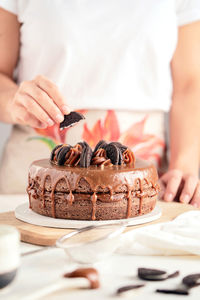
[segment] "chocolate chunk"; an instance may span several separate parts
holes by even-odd
[[[60,130],[64,130],[62,129],[67,128],[73,126],[73,125],[81,120],[85,119],[85,117],[81,114],[77,112],[73,111],[68,114],[69,115],[64,115],[64,119],[63,122],[60,123]]]
[[[71,148],[71,146],[67,145],[68,146],[63,146],[59,152],[58,151],[57,160],[58,165],[62,166],[63,164],[64,166],[66,154],[68,153]]]
[[[119,161],[118,164],[121,165],[123,161],[123,156],[121,151],[119,151],[119,158],[118,156]]]
[[[109,144],[115,145],[119,150],[118,165],[121,165],[123,161],[123,153],[127,148],[127,147],[118,142],[112,142]]]
[[[95,153],[98,149],[103,148],[104,149],[105,148],[107,144],[104,140],[100,140],[96,145],[94,150],[93,153]]]
[[[82,167],[86,168],[90,166],[91,161],[92,157],[92,150],[89,145],[85,142],[81,143],[79,143],[82,147],[82,153],[81,151],[79,166]]]
[[[167,279],[168,275],[167,275],[166,271],[155,269],[142,268],[138,268],[138,277],[144,280],[154,281],[158,281]]]
[[[117,294],[121,294],[130,290],[136,289],[146,286],[143,284],[139,284],[137,285],[132,285],[124,286],[120,288],[116,291]]]
[[[57,149],[62,147],[62,144],[59,144],[61,145],[57,145],[56,148],[55,146],[50,155],[50,160],[53,161],[54,159],[55,152]]]
[[[157,289],[156,292],[159,293],[169,294],[184,295],[189,295],[189,294],[188,290],[182,289]]]
[[[200,285],[200,273],[196,273],[198,274],[193,274],[185,276],[182,280],[182,283],[188,287],[190,288],[195,287]]]
[[[178,276],[179,276],[180,272],[179,271],[175,271],[175,272],[169,275],[168,275],[166,279],[174,278]]]
[[[117,146],[113,144],[109,143],[111,144],[106,145],[106,147],[105,148],[107,157],[110,159],[113,165],[118,165],[119,163],[119,152],[120,152]]]
[[[120,150],[122,154],[128,147],[127,147],[119,142],[111,142],[111,144],[115,144]]]

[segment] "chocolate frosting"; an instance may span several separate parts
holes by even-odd
[[[80,161],[80,157],[82,150],[82,146],[79,144],[77,144],[73,147],[69,145],[62,144],[55,147],[51,153],[50,160],[53,164],[59,165],[63,165],[76,166],[78,165]]]
[[[92,166],[93,165],[102,166],[112,166],[111,160],[107,158],[105,149],[101,148],[99,149],[95,152],[91,161]]]
[[[94,268],[80,268],[73,271],[74,272],[64,274],[64,277],[67,278],[73,278],[82,277],[88,279],[88,280],[90,284],[90,288],[92,289],[96,289],[100,287],[99,279],[99,275],[96,269]]]
[[[50,161],[54,164],[62,166],[74,166],[89,167],[89,165],[103,166],[122,165],[130,165],[134,166],[135,162],[135,157],[133,153],[130,149],[118,142],[107,143],[104,141],[100,141],[96,146],[93,153],[89,145],[85,142],[79,142],[74,146],[63,144],[56,146],[52,151],[50,157]]]
[[[134,191],[135,181],[139,181],[140,187],[137,196],[140,197],[140,212],[142,206],[144,194],[143,189],[145,183],[151,184],[153,189],[155,189],[155,194],[157,194],[159,189],[157,170],[153,164],[136,158],[135,167],[128,165],[113,165],[104,166],[104,168],[99,168],[95,165],[91,165],[87,168],[68,166],[58,166],[50,163],[48,159],[33,162],[29,170],[29,184],[27,191],[30,199],[32,190],[31,179],[36,180],[40,177],[40,185],[42,189],[42,195],[43,205],[45,208],[45,201],[44,197],[46,177],[50,177],[52,186],[51,194],[52,206],[52,216],[55,217],[55,198],[54,200],[56,186],[61,179],[65,180],[70,192],[68,196],[70,205],[74,200],[73,192],[75,191],[81,178],[85,179],[89,184],[93,192],[91,196],[92,208],[91,220],[95,220],[96,206],[97,197],[96,192],[99,186],[104,188],[107,187],[110,191],[110,202],[113,202],[113,195],[119,186],[127,185],[127,197],[128,201],[127,212],[127,218],[129,218],[131,213],[131,204],[132,206],[131,193]],[[31,208],[31,201],[30,206]]]

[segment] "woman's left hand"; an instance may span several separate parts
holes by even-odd
[[[181,203],[190,204],[196,207],[200,207],[200,182],[199,177],[191,174],[185,174],[181,171],[177,169],[171,169],[164,174],[160,178],[161,191],[160,196],[165,201],[170,202],[176,200],[180,201]]]

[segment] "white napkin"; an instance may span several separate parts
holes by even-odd
[[[200,211],[189,211],[178,216],[172,221],[153,225],[147,226],[137,229],[132,230],[122,235],[120,245],[118,249],[117,248],[117,253],[123,254],[146,255],[189,255],[193,254],[196,255],[200,255]]]

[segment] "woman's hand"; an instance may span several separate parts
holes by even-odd
[[[60,93],[57,86],[52,82],[45,77],[39,75],[33,80],[29,81],[25,81],[21,83],[15,95],[10,104],[10,112],[13,122],[24,125],[28,125],[35,128],[44,128],[49,127],[57,123],[62,122],[64,118],[64,114],[67,114],[71,111],[67,105],[65,100]]]
[[[181,171],[177,169],[171,169],[163,175],[161,176],[160,181],[161,189],[161,193],[160,195],[164,201],[170,202],[174,200],[177,200],[183,203],[187,204],[191,204],[196,207],[200,207],[200,182],[198,176],[197,176],[190,174],[185,174]]]

